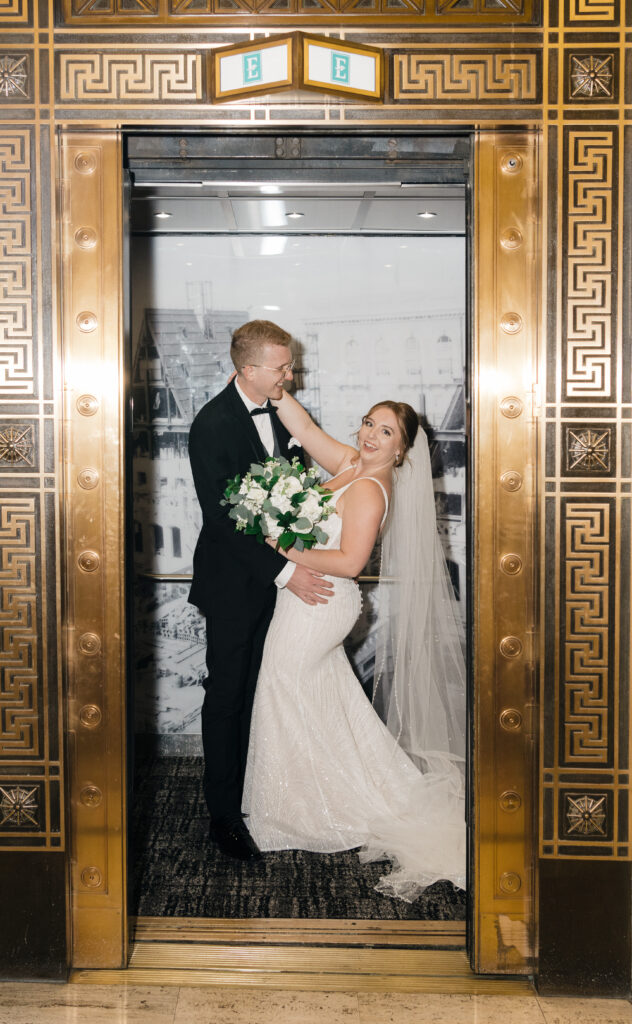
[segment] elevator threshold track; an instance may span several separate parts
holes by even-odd
[[[470,969],[465,950],[465,924],[461,922],[353,921],[242,920],[144,917],[136,920],[129,967],[120,970],[76,969],[69,980],[75,984],[245,986],[274,989],[421,992],[471,994],[530,995],[533,991],[528,979],[475,975]]]

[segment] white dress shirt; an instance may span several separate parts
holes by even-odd
[[[271,415],[260,415],[253,417],[253,421],[266,451],[273,456],[274,446],[274,437],[271,420]],[[274,580],[277,587],[282,588],[288,584],[297,564],[288,560],[286,564]],[[244,403],[249,413],[256,408],[262,408],[266,403],[259,405],[251,400],[244,392],[239,385],[238,378],[235,378],[235,385],[237,392]]]

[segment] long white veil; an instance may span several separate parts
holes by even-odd
[[[419,770],[387,820],[376,816],[360,855],[362,862],[390,858],[393,869],[379,880],[376,890],[412,902],[429,885],[446,878],[462,889],[466,885],[466,838],[464,800],[466,674],[458,612],[437,528],[430,460],[426,436],[421,428],[403,465],[397,471],[382,546],[382,560],[378,599],[378,618],[374,705],[394,739],[393,764],[398,750],[403,749]],[[389,765],[384,765],[384,781],[389,777]]]
[[[421,428],[402,466],[395,470],[392,500],[382,542],[381,577],[378,596],[378,622],[373,704],[398,742],[422,772],[448,772],[458,766],[462,776],[465,759],[465,711],[466,673],[460,620],[437,527],[429,449],[425,432]]]

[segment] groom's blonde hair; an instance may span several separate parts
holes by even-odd
[[[266,344],[280,345],[290,347],[292,338],[288,332],[272,322],[267,320],[253,320],[242,325],[233,332],[230,351],[232,362],[239,373],[245,366],[256,364],[262,357],[262,352]]]

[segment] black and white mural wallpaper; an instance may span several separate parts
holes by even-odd
[[[201,519],[189,467],[187,445],[189,428],[197,411],[225,386],[232,369],[229,352],[231,330],[252,318],[272,319],[295,337],[295,394],[322,427],[341,440],[351,440],[363,414],[377,399],[405,400],[419,411],[430,438],[439,529],[464,623],[466,590],[464,362],[465,358],[465,239],[461,237],[377,236],[177,236],[135,236],[132,251],[133,353],[133,537],[135,576],[134,684],[137,733],[168,737],[163,746],[176,752],[197,750],[205,661],[205,622],[187,602],[192,559]],[[364,583],[363,614],[348,642],[348,652],[363,684],[369,692],[373,671],[374,587]]]

